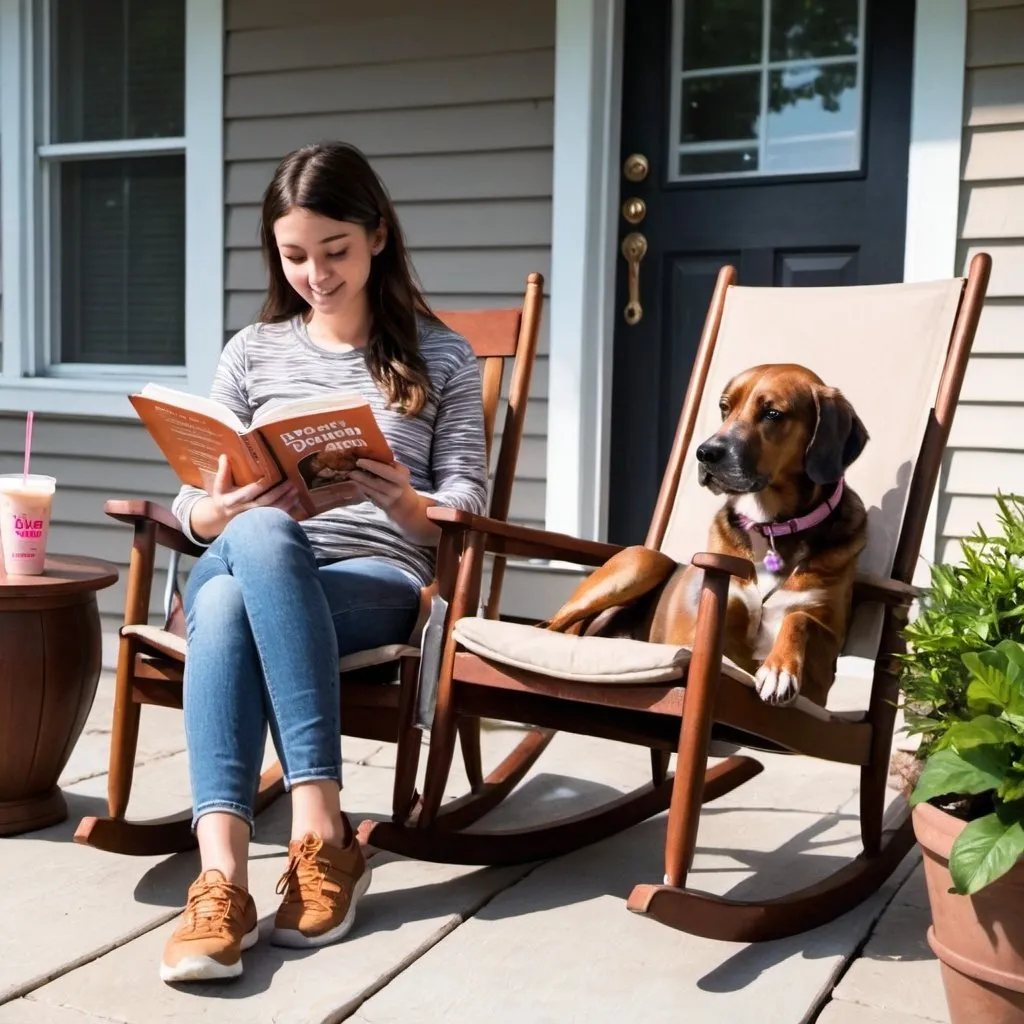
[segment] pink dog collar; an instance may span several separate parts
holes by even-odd
[[[779,522],[756,522],[741,513],[735,513],[742,528],[748,532],[757,532],[769,539],[771,547],[764,559],[765,566],[772,572],[779,572],[783,565],[782,559],[775,550],[774,537],[792,535],[809,529],[823,522],[836,508],[842,496],[844,488],[844,479],[840,478],[832,495],[806,515],[792,519]]]

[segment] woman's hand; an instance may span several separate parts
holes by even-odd
[[[414,543],[427,546],[436,544],[441,530],[426,517],[426,509],[434,503],[411,488],[409,469],[400,463],[389,464],[367,459],[359,459],[356,464],[358,468],[350,474],[349,479],[358,485],[364,496],[384,511]]]
[[[219,536],[229,521],[242,512],[255,507],[277,507],[295,518],[304,518],[304,512],[293,484],[286,480],[263,492],[257,482],[240,487],[235,487],[228,458],[222,454],[218,460],[218,467],[213,486],[208,495],[195,503],[190,514],[190,527],[195,537],[209,540]]]

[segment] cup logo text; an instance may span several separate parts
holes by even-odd
[[[43,521],[40,519],[32,519],[26,516],[15,514],[13,518],[14,520],[14,533],[17,538],[30,540],[37,539],[41,539],[43,534]]]

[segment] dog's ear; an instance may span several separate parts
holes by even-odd
[[[849,402],[836,388],[813,388],[813,394],[816,412],[816,426],[805,453],[805,472],[817,484],[828,484],[838,481],[846,469],[861,453],[869,438],[867,430]]]

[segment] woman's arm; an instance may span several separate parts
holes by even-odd
[[[399,464],[392,466],[367,460],[359,460],[360,470],[353,474],[369,499],[382,508],[410,540],[421,546],[435,546],[440,536],[440,529],[426,517],[426,509],[434,505],[443,505],[481,514],[486,509],[487,479],[481,386],[479,366],[467,344],[465,360],[447,381],[441,393],[431,441],[431,471],[435,486],[431,492],[418,492],[410,485],[408,468]]]

